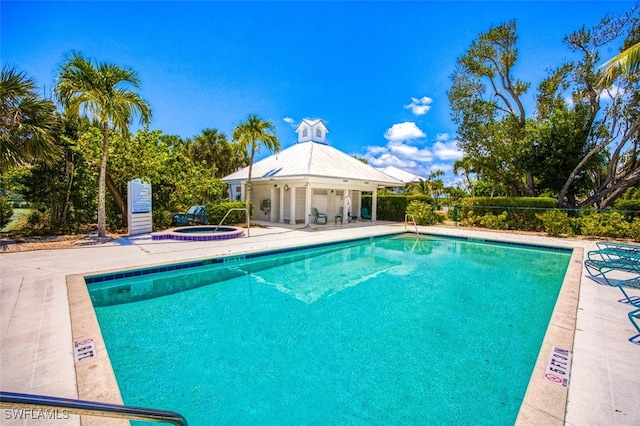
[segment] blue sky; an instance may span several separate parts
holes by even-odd
[[[141,94],[153,107],[151,128],[190,139],[206,128],[215,128],[230,136],[234,127],[252,113],[275,123],[283,149],[296,143],[295,125],[303,118],[322,118],[329,129],[328,143],[344,152],[366,158],[375,167],[392,165],[423,176],[438,168],[446,171],[446,181],[454,179],[451,169],[453,161],[462,155],[456,148],[456,129],[450,118],[450,108],[446,94],[456,59],[463,55],[475,38],[490,27],[516,19],[520,54],[516,77],[531,83],[527,113],[531,116],[536,84],[547,75],[547,71],[573,56],[561,40],[577,28],[595,26],[606,13],[617,14],[631,9],[635,1],[513,1],[299,2],[291,1],[229,2],[207,1],[177,2],[166,1],[46,2],[1,1],[1,63],[11,65],[33,77],[45,93],[55,84],[55,75],[66,54],[76,50],[93,59],[135,68],[142,82]],[[617,53],[610,49],[602,57]]]

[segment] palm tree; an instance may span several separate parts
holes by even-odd
[[[240,165],[242,168],[248,164],[248,158],[246,149],[241,147],[237,144],[233,144],[228,141],[226,135],[216,129],[204,129],[201,134],[194,137],[193,141],[186,144],[186,154],[193,162],[203,162],[211,168],[215,177],[220,178],[238,170]]]
[[[11,167],[39,160],[49,163],[57,159],[61,154],[61,150],[56,144],[56,135],[60,122],[54,103],[49,100],[42,99],[37,95],[35,82],[24,73],[18,72],[15,68],[3,66],[0,77],[0,172],[5,171]]]
[[[58,76],[58,81],[55,91],[58,98],[71,117],[79,116],[82,110],[84,115],[101,123],[103,138],[102,155],[100,164],[98,198],[98,237],[105,237],[105,196],[110,126],[115,130],[119,130],[126,136],[135,114],[140,114],[140,123],[147,124],[151,119],[151,109],[148,103],[129,87],[139,88],[140,84],[138,76],[134,70],[102,62],[94,64],[79,53],[73,53],[66,63],[61,66]]]
[[[637,73],[640,69],[640,42],[638,42],[623,51],[602,65],[602,68],[605,68],[598,84],[602,87],[610,87],[618,73],[628,74]]]
[[[429,176],[425,179],[419,179],[418,181],[408,182],[405,187],[407,192],[417,194],[426,195],[433,198],[436,198],[444,188],[444,184],[439,177],[444,175],[443,170],[435,170],[429,174]]]
[[[224,152],[228,142],[225,134],[215,129],[206,128],[200,135],[196,136],[192,142],[187,145],[187,153],[193,161],[206,163],[217,175],[221,163],[225,160]]]
[[[256,115],[250,115],[247,120],[236,127],[233,132],[232,139],[246,150],[248,149],[250,153],[248,174],[245,199],[247,227],[247,236],[249,236],[250,218],[249,219],[252,178],[252,168],[255,155],[260,149],[262,145],[271,152],[278,152],[280,149],[280,143],[275,133],[275,126],[271,121],[263,120]]]

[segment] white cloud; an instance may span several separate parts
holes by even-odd
[[[463,152],[459,148],[455,140],[451,141],[443,142],[439,141],[435,142],[433,148],[434,156],[441,160],[457,160],[463,158]]]
[[[392,141],[387,144],[388,152],[399,158],[403,160],[412,160],[420,162],[430,162],[433,158],[433,154],[430,149],[426,148],[420,148],[402,143]]]
[[[283,121],[289,124],[290,125],[294,125],[296,123],[294,119],[290,117],[286,117],[282,119],[284,120]]]
[[[423,138],[426,137],[425,133],[420,129],[417,126],[414,122],[404,122],[395,124],[390,128],[386,131],[384,136],[387,140],[392,141],[405,141]]]
[[[392,166],[410,173],[425,177],[437,170],[445,171],[444,182],[453,182],[455,178],[452,172],[453,166],[453,161],[462,158],[463,153],[457,146],[457,142],[449,133],[439,133],[432,142],[422,141],[418,144],[410,143],[416,139],[426,137],[422,131],[412,122],[395,124],[384,134],[388,141],[384,146],[367,146],[364,157],[372,167],[381,168]]]
[[[441,163],[437,164],[432,164],[429,169],[431,173],[440,170],[444,172],[446,173],[444,174],[451,173],[452,173],[453,169],[453,165],[449,163]]]
[[[605,89],[602,90],[600,94],[601,98],[604,102],[610,102],[615,98],[617,98],[621,96],[625,93],[623,89],[616,85],[613,85],[612,87]]]
[[[447,133],[438,133],[436,137],[436,140],[439,141],[447,141],[450,139],[450,135]]]
[[[434,101],[430,98],[425,96],[421,98],[416,98],[412,97],[412,102],[409,104],[404,106],[404,108],[410,109],[414,115],[425,115],[431,108],[430,104]]]

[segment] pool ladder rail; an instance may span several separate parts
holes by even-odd
[[[413,252],[420,239],[420,234],[418,230],[414,215],[412,214],[405,214],[405,231],[407,228],[407,226],[410,221],[413,225],[415,230],[416,238],[416,240],[410,251],[410,253],[414,253]]]
[[[218,230],[218,229],[222,224],[230,213],[233,211],[244,211],[247,219],[247,223],[249,224],[249,216],[248,212],[246,208],[232,208],[227,211],[227,212],[222,219],[218,224],[214,230],[214,232]],[[247,237],[249,237],[249,225],[247,228]]]
[[[0,406],[9,409],[39,410],[45,413],[55,410],[62,410],[66,414],[70,414],[113,418],[131,420],[138,420],[157,423],[169,423],[178,426],[188,426],[187,420],[180,414],[175,412],[114,404],[65,398],[0,391]]]

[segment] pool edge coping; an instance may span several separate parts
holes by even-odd
[[[512,244],[531,247],[557,249],[571,251],[571,257],[546,331],[524,396],[514,425],[527,425],[534,421],[544,420],[547,425],[563,425],[565,420],[569,388],[558,385],[544,379],[543,375],[553,346],[563,347],[573,353],[573,348],[581,279],[584,248],[560,246],[552,244],[523,244],[506,241],[508,245]],[[75,362],[76,380],[79,399],[91,400],[119,404],[123,404],[121,393],[110,360],[93,305],[84,278],[95,274],[76,274],[67,276],[67,285],[73,342],[89,337],[94,339],[98,355],[91,361]],[[115,420],[111,423],[105,423],[105,418],[89,417],[83,416],[82,425],[125,425],[127,421]],[[413,233],[407,230],[374,236],[374,238]],[[335,241],[341,243],[372,238],[372,236]],[[505,243],[500,239],[478,239],[483,242],[494,243]],[[419,232],[423,236],[444,237],[437,233]],[[242,253],[242,255],[262,252],[266,253],[273,250],[258,250]],[[122,269],[115,269],[96,273],[104,274],[122,271]],[[451,238],[467,240],[465,237],[445,236]],[[166,261],[156,265],[167,265]],[[212,258],[206,257],[199,260]]]
[[[568,350],[572,355],[575,336],[584,249],[580,247],[574,247],[560,291],[535,364],[515,424],[523,426],[532,424],[565,425],[568,395],[571,383],[566,387],[552,382],[543,378],[554,346]]]
[[[78,361],[74,360],[74,366],[76,374],[76,383],[78,399],[123,405],[123,400],[121,394],[93,305],[90,299],[88,288],[84,280],[85,274],[67,275],[66,280],[71,325],[72,343],[75,349],[75,342],[87,339],[92,339],[95,347],[95,356]],[[114,426],[120,426],[129,425],[129,421],[104,417],[90,416],[80,416],[80,425],[85,426],[101,425]]]

